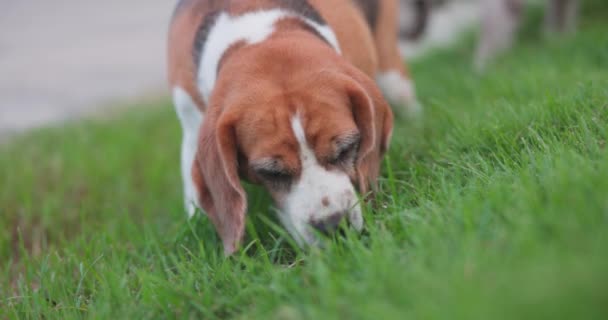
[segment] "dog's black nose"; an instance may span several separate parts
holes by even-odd
[[[336,212],[328,216],[321,220],[311,220],[310,224],[316,229],[323,234],[328,235],[336,230],[346,213],[345,211],[339,211],[341,212]]]

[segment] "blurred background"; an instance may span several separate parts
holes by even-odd
[[[0,136],[9,133],[101,111],[98,107],[107,106],[114,102],[164,95],[165,43],[167,26],[175,0],[106,0],[102,1],[86,0],[2,0],[0,11],[0,94]]]
[[[165,42],[168,23],[176,0],[106,0],[102,1],[84,0],[3,0],[0,15],[0,121],[0,139],[13,133],[87,115],[105,113],[111,108],[127,105],[133,100],[154,99],[166,95],[165,80]],[[431,48],[456,40],[455,34],[474,24],[478,19],[478,0],[464,0],[450,1],[430,0],[434,5],[433,14],[425,22],[424,32],[412,37],[403,37],[402,50],[409,59],[423,54]],[[406,33],[415,28],[420,14],[414,9],[418,0],[402,0],[401,28]]]

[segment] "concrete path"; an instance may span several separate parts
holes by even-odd
[[[165,95],[165,43],[167,26],[175,0],[3,0],[0,6],[0,138],[10,133],[85,115],[102,111],[97,108],[113,102],[133,98]]]

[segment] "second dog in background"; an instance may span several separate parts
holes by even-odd
[[[501,53],[509,49],[516,37],[518,28],[521,23],[525,7],[532,0],[468,0],[466,3],[472,11],[476,4],[478,4],[480,24],[481,28],[474,59],[475,68],[480,72]],[[435,12],[442,6],[446,10],[450,10],[443,5],[457,6],[459,0],[400,0],[401,11],[399,32],[402,40],[419,40],[424,37],[425,33],[434,17]],[[580,0],[544,0],[545,10],[545,29],[548,34],[561,34],[574,31],[576,27]]]
[[[482,70],[499,54],[510,48],[516,36],[517,29],[521,22],[526,0],[483,0],[482,7],[482,28],[474,62],[477,70]],[[545,23],[546,32],[553,34],[557,34],[571,32],[575,30],[577,20],[579,4],[579,0],[546,0]]]

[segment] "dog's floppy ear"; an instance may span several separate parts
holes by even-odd
[[[392,111],[375,82],[363,73],[356,69],[351,67],[347,71],[348,78],[344,81],[352,109],[354,119],[360,131],[361,137],[361,142],[356,165],[359,191],[363,194],[367,193],[370,187],[375,191],[377,184],[377,178],[379,174],[380,166],[380,162],[389,145],[393,127],[393,116]]]
[[[192,170],[193,179],[197,188],[200,204],[213,223],[223,243],[225,255],[230,255],[236,251],[244,234],[245,215],[247,208],[247,199],[238,175],[237,146],[234,125],[234,119],[228,115],[219,116],[211,115],[202,126],[199,135],[199,145],[196,157]]]

